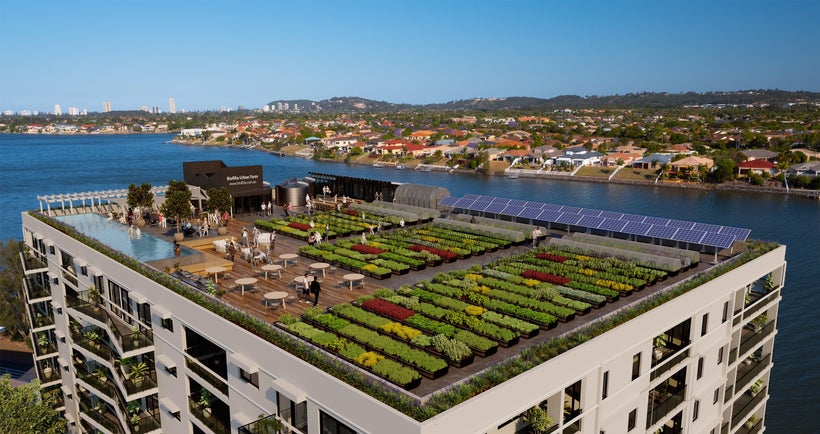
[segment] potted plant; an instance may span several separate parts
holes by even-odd
[[[553,425],[553,420],[546,410],[539,406],[535,406],[526,411],[524,415],[524,420],[529,423],[533,433],[546,433]]]
[[[153,204],[154,195],[151,191],[152,186],[148,183],[143,183],[142,185],[138,186],[134,184],[129,185],[126,203],[129,207],[134,209],[135,215],[135,221],[138,226],[142,227],[146,224],[142,216],[141,208],[151,208]]]
[[[140,386],[148,374],[149,370],[148,364],[144,362],[139,362],[132,365],[129,372],[129,378],[133,379],[135,385]]]
[[[208,390],[204,389],[200,392],[200,396],[198,402],[198,403],[202,408],[205,413],[210,414],[211,410],[211,406],[213,401],[213,396]]]
[[[176,232],[174,236],[175,240],[180,241],[184,240],[184,235],[181,230],[182,219],[190,215],[191,211],[191,193],[187,185],[184,181],[178,181],[170,180],[168,188],[165,194],[166,199],[161,210],[166,217],[170,217],[174,219],[176,223]]]
[[[105,382],[107,377],[104,367],[98,366],[93,370],[93,375],[101,382]]]
[[[251,431],[254,434],[274,434],[279,432],[283,427],[282,422],[273,415],[265,417],[264,415],[260,414],[257,421],[253,423]]]
[[[229,191],[226,187],[217,188],[215,187],[207,190],[207,194],[208,198],[205,205],[207,211],[216,211],[220,217],[231,210],[234,201]],[[220,218],[220,223],[217,231],[219,235],[225,235],[227,232],[226,222]]]
[[[49,343],[47,335],[43,333],[39,335],[37,343],[41,350],[45,350]]]
[[[654,338],[654,348],[653,353],[656,360],[660,360],[663,356],[663,348],[665,348],[667,344],[667,335],[664,333]]]
[[[140,421],[140,417],[141,407],[138,401],[132,401],[127,404],[127,412],[130,416],[129,421],[133,428],[135,432],[139,432],[140,427],[139,425]]]
[[[88,289],[88,302],[95,306],[101,305],[100,304],[102,300],[102,299],[100,291],[94,286],[90,286]]]

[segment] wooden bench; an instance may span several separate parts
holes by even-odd
[[[201,275],[205,275],[205,269],[212,267],[222,267],[226,269],[226,272],[232,271],[234,263],[229,260],[217,258],[212,258],[212,259],[199,263],[181,266],[180,269],[196,274]]]

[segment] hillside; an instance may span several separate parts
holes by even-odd
[[[274,100],[268,104],[275,107],[279,104],[288,104],[292,112],[295,105],[299,112],[308,113],[359,112],[386,112],[424,110],[461,111],[539,110],[551,110],[569,108],[575,109],[616,108],[669,108],[693,105],[764,105],[780,106],[791,103],[820,103],[820,93],[803,91],[761,90],[747,90],[730,92],[682,93],[663,93],[647,92],[605,96],[592,96],[562,95],[547,99],[531,97],[480,98],[450,101],[450,102],[424,105],[402,104],[371,100],[359,97],[335,97],[319,101],[301,100]]]

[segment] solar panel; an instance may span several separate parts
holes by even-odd
[[[717,233],[711,232],[706,234],[700,244],[721,248],[727,248],[731,246],[734,240],[734,237]]]
[[[582,208],[570,206],[563,206],[560,210],[561,212],[571,214],[578,214],[582,209]]]
[[[510,205],[521,206],[525,206],[527,203],[528,202],[523,200],[511,199],[509,203]]]
[[[480,197],[480,195],[472,194],[467,194],[463,195],[463,198],[468,199],[476,199]]]
[[[561,213],[556,220],[557,223],[567,224],[572,225],[576,225],[578,221],[583,217],[577,214],[567,213]]]
[[[687,229],[679,229],[672,237],[673,240],[691,243],[695,243],[700,244],[706,232],[702,231],[698,231]]]
[[[457,207],[462,208],[466,208],[474,202],[474,200],[472,199],[462,198],[458,200],[454,206]]]
[[[620,232],[627,223],[627,222],[616,219],[605,219],[602,223],[598,228],[603,230]]]
[[[621,231],[628,234],[637,235],[645,235],[648,230],[652,227],[651,225],[637,222],[628,222]]]
[[[485,209],[489,206],[490,206],[491,202],[481,200],[477,200],[471,205],[471,209],[475,210],[482,211]]]
[[[520,205],[513,205],[511,204],[504,208],[504,214],[510,215],[516,217],[527,209]],[[518,201],[521,202],[523,201]]]
[[[588,209],[584,208],[586,209],[580,209],[579,214],[587,216],[592,216],[596,217],[600,215],[602,211],[593,209]]]
[[[441,206],[452,206],[460,199],[452,196],[449,196],[444,198],[439,202],[440,207]]]
[[[734,236],[738,240],[742,241],[746,239],[750,233],[750,229],[738,228],[734,227],[722,226],[718,233],[723,235],[727,235]]]
[[[647,232],[646,235],[655,238],[659,238],[670,239],[679,229],[677,228],[665,226],[653,225]]]
[[[633,222],[643,222],[645,218],[646,217],[638,215],[632,214],[623,214],[621,218],[621,220],[623,220]]]
[[[701,230],[707,232],[711,232],[718,233],[721,227],[721,226],[711,224],[703,223],[699,223],[695,222],[693,228],[691,229],[697,230]]]
[[[669,222],[671,220],[667,218],[663,218],[648,216],[647,215],[643,221],[643,223],[647,223],[655,225],[666,226]]]
[[[559,205],[547,203],[542,206],[542,210],[543,209],[551,211],[555,211],[560,212],[560,211],[562,207],[563,206]]]
[[[504,204],[508,204],[512,202],[512,199],[502,198],[493,198],[489,201],[493,203]]]
[[[519,215],[519,217],[531,219],[536,219],[542,211],[543,210],[532,208],[525,208],[523,212]]]
[[[667,225],[668,226],[680,228],[685,229],[692,229],[695,223],[686,221],[671,219]]]
[[[495,203],[493,203],[486,207],[484,211],[486,212],[498,214],[507,206],[505,204]]]
[[[601,211],[600,215],[598,216],[610,219],[621,219],[621,217],[625,214],[616,212],[608,211]]]
[[[557,211],[551,210],[542,210],[537,219],[542,221],[555,222],[556,222],[561,213]]]
[[[531,201],[527,201],[525,207],[530,208],[542,209],[549,204]]]
[[[582,216],[582,218],[578,221],[577,225],[589,228],[595,229],[599,227],[605,220],[605,219],[599,217],[589,216]]]

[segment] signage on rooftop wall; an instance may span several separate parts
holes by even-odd
[[[223,185],[227,187],[232,194],[251,191],[257,191],[263,188],[263,183],[262,170],[261,166],[243,166],[245,167],[227,168],[223,168],[221,172],[223,179]]]

